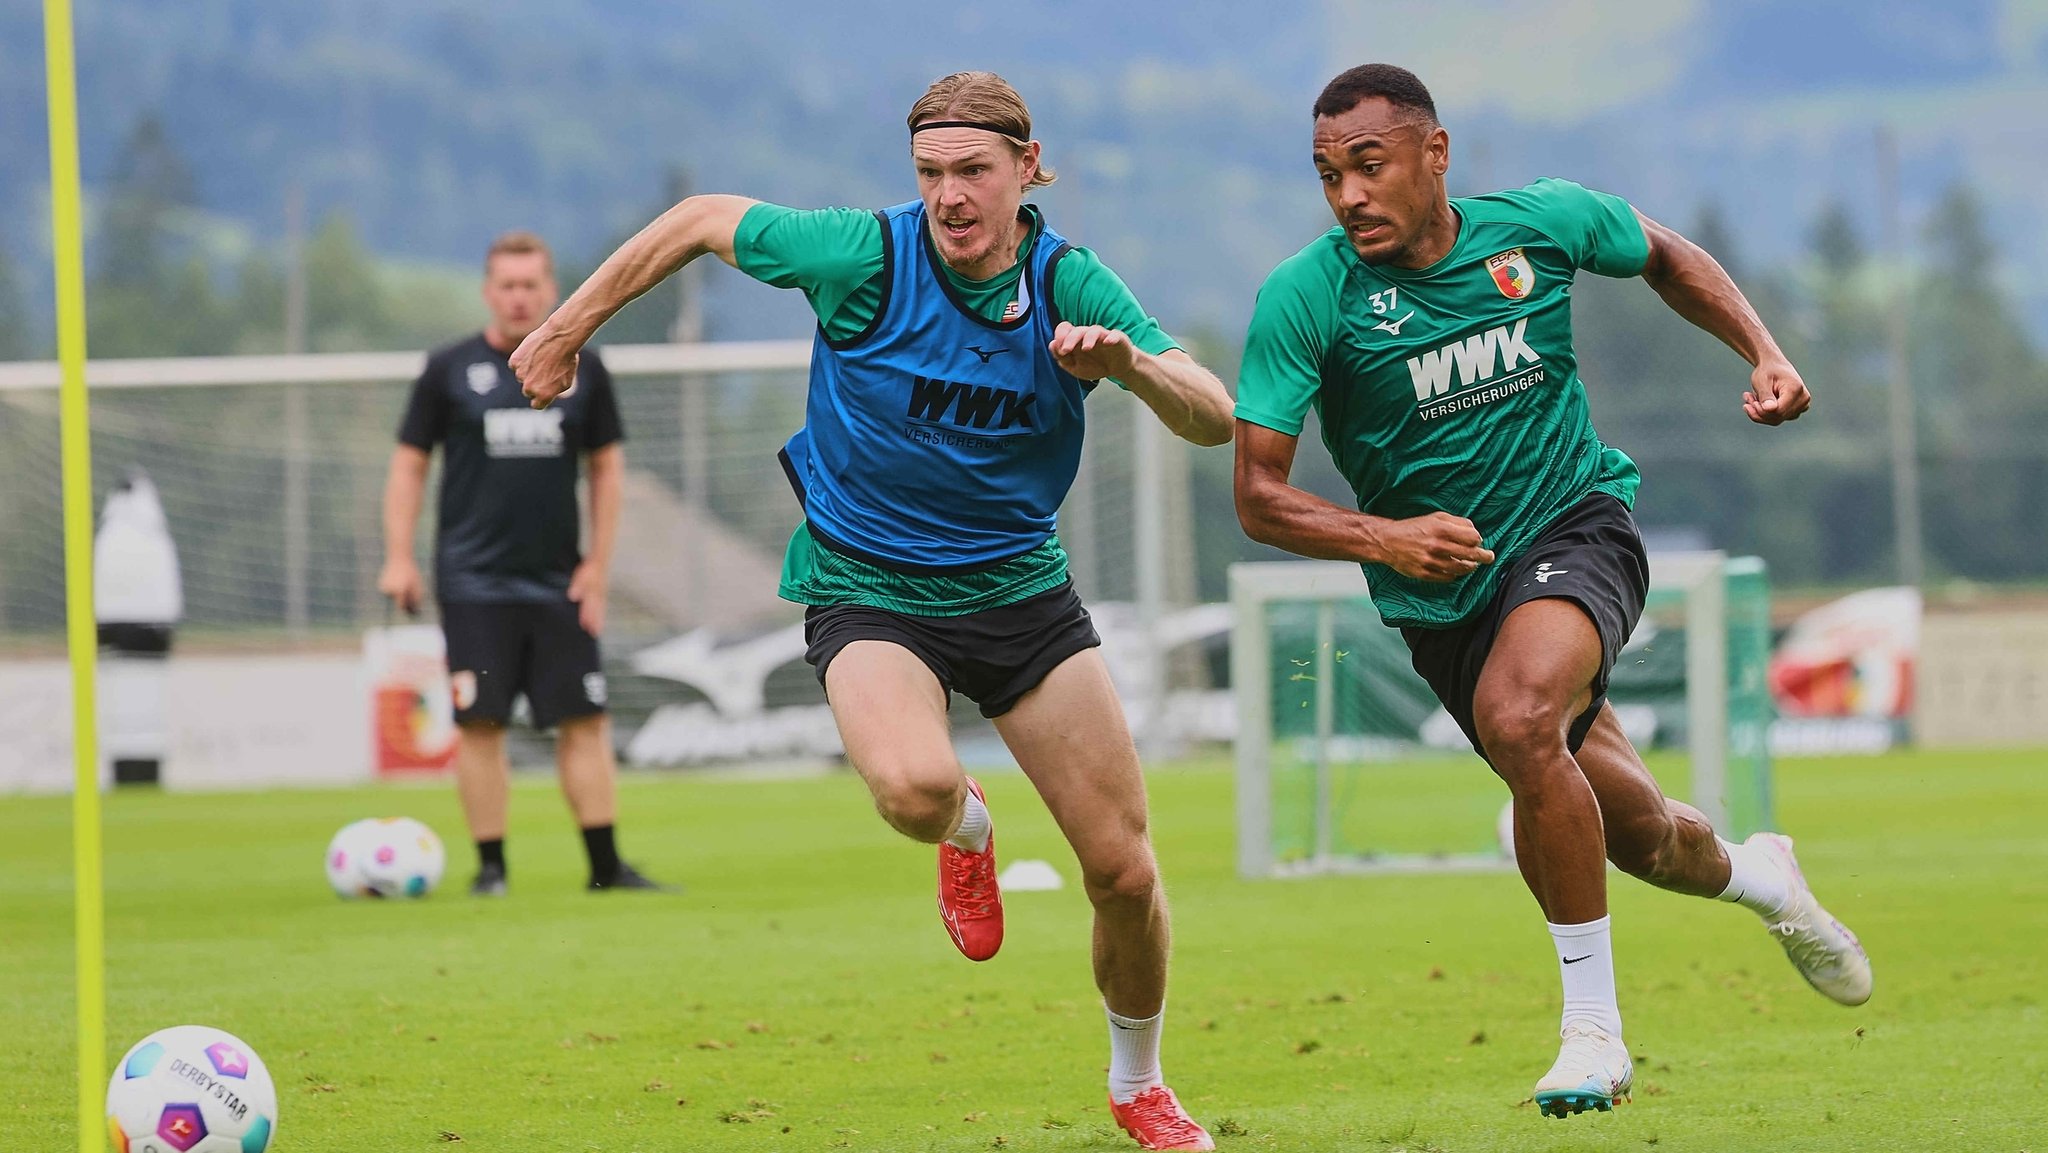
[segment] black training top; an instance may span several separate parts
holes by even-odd
[[[533,410],[509,367],[509,357],[478,335],[433,353],[413,389],[397,439],[426,452],[445,441],[435,562],[436,590],[441,602],[510,603],[558,601],[564,597],[580,555],[576,490],[580,455],[624,439],[611,378],[594,350],[581,353],[576,389],[544,410]]]

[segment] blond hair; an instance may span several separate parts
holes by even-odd
[[[1021,154],[1031,138],[1031,117],[1023,98],[1007,81],[990,71],[963,71],[940,78],[913,104],[906,122],[914,134],[919,125],[931,121],[968,121],[998,133]],[[1056,172],[1041,162],[1026,190],[1052,184],[1057,178]]]
[[[524,255],[538,253],[544,258],[548,274],[553,276],[553,261],[551,249],[537,233],[524,230],[513,230],[502,234],[494,240],[487,251],[484,268],[488,274],[493,260],[500,255]]]

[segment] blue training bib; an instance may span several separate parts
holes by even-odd
[[[969,310],[946,277],[929,236],[921,201],[881,211],[887,294],[870,329],[844,341],[830,341],[820,329],[814,340],[805,425],[786,445],[782,459],[815,538],[828,549],[909,573],[968,570],[1004,561],[1044,544],[1054,532],[1057,509],[1075,480],[1084,435],[1084,399],[1093,385],[1061,371],[1046,348],[1059,321],[1051,302],[1052,276],[1069,243],[1042,224],[1028,254],[1012,316],[993,322]]]

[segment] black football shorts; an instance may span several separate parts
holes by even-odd
[[[505,723],[510,719],[515,697],[526,695],[536,729],[550,729],[563,720],[605,712],[607,693],[597,638],[584,630],[578,616],[579,606],[565,599],[555,602],[515,603],[442,603],[441,615],[457,723]]]
[[[823,685],[829,664],[847,645],[859,640],[882,640],[902,646],[920,659],[948,692],[958,692],[976,703],[984,717],[1001,717],[1067,658],[1102,642],[1070,581],[1016,603],[958,616],[914,616],[862,605],[812,606],[805,614],[806,657]]]
[[[1474,692],[1490,651],[1509,613],[1529,601],[1552,597],[1576,603],[1595,624],[1603,653],[1588,707],[1574,719],[1568,733],[1568,748],[1577,753],[1604,704],[1613,665],[1640,618],[1646,602],[1649,578],[1647,554],[1628,507],[1612,496],[1596,492],[1560,514],[1507,570],[1493,599],[1475,616],[1449,629],[1401,628],[1416,671],[1422,676],[1483,758],[1473,714]]]

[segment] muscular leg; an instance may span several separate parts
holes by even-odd
[[[504,726],[500,723],[479,721],[461,725],[455,762],[458,792],[472,838],[479,842],[502,840],[506,832],[509,788]]]
[[[1160,1059],[1170,939],[1168,910],[1149,837],[1145,789],[1134,745],[1100,651],[1090,648],[1068,657],[995,724],[1076,853],[1094,914],[1092,960],[1107,1019],[1110,1053],[1107,1074],[1112,1119],[1147,1148],[1215,1149],[1212,1139],[1185,1111],[1165,1083]]]
[[[1788,838],[1776,837],[1734,845],[1721,841],[1703,814],[1692,806],[1664,797],[1621,730],[1611,709],[1602,710],[1577,756],[1598,798],[1605,825],[1608,855],[1617,867],[1662,889],[1736,903],[1763,917],[1802,975],[1821,993],[1843,1004],[1859,1005],[1869,998],[1873,984],[1869,959],[1854,935],[1823,909],[1798,873]]]
[[[563,720],[557,727],[557,767],[564,795],[579,826],[586,829],[615,824],[616,815],[616,757],[611,744],[608,717],[602,713]]]
[[[995,724],[1076,853],[1088,897],[1094,909],[1093,960],[1096,982],[1112,1012],[1128,1018],[1153,1018],[1163,1006],[1170,941],[1166,904],[1149,838],[1144,785],[1134,744],[1099,650],[1088,649],[1066,660]]]
[[[1660,888],[1689,895],[1716,897],[1729,886],[1730,859],[1705,816],[1692,806],[1665,796],[1622,730],[1611,707],[1603,707],[1575,758],[1597,799],[1603,822],[1608,858],[1621,870]]]
[[[870,789],[878,812],[895,830],[923,843],[936,844],[951,835],[961,822],[966,794],[965,779],[952,747],[947,725],[945,689],[920,659],[902,646],[879,640],[859,640],[844,647],[827,667],[826,692],[849,758]]]
[[[1601,806],[1587,777],[1566,746],[1569,724],[1588,705],[1601,657],[1601,641],[1592,622],[1578,605],[1561,599],[1540,599],[1523,604],[1508,615],[1489,653],[1474,693],[1473,711],[1477,734],[1492,766],[1514,793],[1516,851],[1525,879],[1550,923],[1583,924],[1606,916],[1605,857]]]
[[[1575,602],[1543,598],[1519,606],[1508,615],[1488,655],[1474,694],[1474,723],[1492,765],[1513,791],[1518,860],[1524,860],[1524,875],[1544,911],[1558,959],[1563,998],[1558,1059],[1537,1084],[1533,1094],[1542,1112],[1560,1115],[1588,1107],[1605,1108],[1628,1094],[1633,1065],[1622,1040],[1606,900],[1603,808],[1568,743],[1570,725],[1588,706],[1603,652],[1595,624]]]

